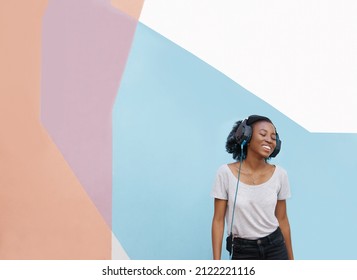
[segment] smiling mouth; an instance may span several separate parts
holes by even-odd
[[[271,147],[266,145],[261,146],[266,150],[269,151],[271,151]]]

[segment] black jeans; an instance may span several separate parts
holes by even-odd
[[[265,237],[255,240],[251,240],[235,237],[233,241],[233,254],[232,259],[235,260],[287,260],[288,256],[284,238],[279,227],[273,233]]]

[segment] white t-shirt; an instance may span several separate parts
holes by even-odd
[[[274,173],[269,180],[262,184],[256,185],[247,185],[240,181],[239,184],[232,231],[234,235],[242,238],[254,240],[266,236],[275,231],[279,224],[275,215],[275,211],[277,200],[285,200],[291,196],[289,183],[287,173],[283,168],[276,166]],[[238,180],[226,164],[220,167],[217,172],[215,181],[211,192],[211,196],[219,199],[228,200],[226,212],[227,235],[230,233],[233,207],[235,194]]]

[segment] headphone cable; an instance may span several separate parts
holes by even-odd
[[[230,234],[232,239],[231,251],[231,258],[233,258],[233,242],[234,238],[233,233],[233,224],[235,211],[237,196],[238,192],[238,188],[240,179],[241,169],[243,157],[243,148],[246,141],[244,140],[241,145],[240,162],[238,171],[237,182],[235,193],[235,195],[233,207],[231,225]]]

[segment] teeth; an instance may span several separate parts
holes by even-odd
[[[264,144],[263,148],[270,150],[272,149],[268,146],[265,146]]]

